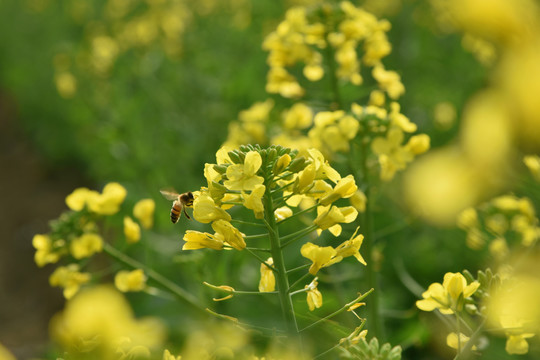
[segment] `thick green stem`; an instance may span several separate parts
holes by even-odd
[[[148,267],[116,249],[108,243],[104,243],[104,252],[115,259],[135,269],[142,269],[148,277],[173,294],[179,299],[190,305],[200,311],[205,311],[203,304],[191,294],[167,278]]]
[[[274,211],[273,200],[270,193],[268,191],[264,197],[265,218],[268,230],[271,248],[271,252],[273,260],[275,272],[276,283],[283,315],[287,330],[291,333],[297,333],[298,331],[292,301],[289,292],[289,283],[280,240],[278,228],[274,216]]]

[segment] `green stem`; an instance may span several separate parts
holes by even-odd
[[[135,269],[142,269],[148,277],[172,293],[179,299],[194,307],[202,312],[206,311],[199,300],[194,297],[188,292],[170,280],[143,264],[123,253],[119,251],[108,243],[104,243],[103,251],[113,258]]]
[[[289,333],[297,333],[298,331],[293,307],[292,300],[289,294],[289,283],[286,268],[282,251],[278,228],[274,216],[274,211],[273,200],[270,193],[267,191],[264,196],[265,224],[267,224],[272,256],[274,265],[277,289],[279,295],[282,313],[287,329]]]
[[[302,238],[317,229],[317,225],[312,225],[307,228],[288,235],[281,238],[281,241],[286,241],[281,244],[282,249],[289,245],[290,244]]]

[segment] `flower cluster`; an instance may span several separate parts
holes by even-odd
[[[87,188],[78,188],[66,197],[66,204],[70,210],[51,223],[51,232],[47,234],[36,234],[33,238],[32,242],[35,249],[35,261],[38,266],[42,267],[48,264],[59,262],[64,257],[69,265],[58,267],[50,277],[50,285],[64,288],[64,296],[69,299],[75,295],[81,286],[91,280],[91,275],[87,272],[80,272],[81,268],[79,262],[103,251],[105,243],[100,231],[99,221],[104,217],[113,216],[119,212],[127,194],[126,188],[117,183],[108,183],[101,193]],[[124,231],[126,242],[131,243],[139,241],[141,237],[141,228],[152,228],[155,205],[152,199],[143,199],[136,203],[133,209],[133,215],[139,222],[134,221],[128,214],[124,218]]]
[[[519,198],[513,195],[504,195],[495,198],[474,208],[470,207],[462,211],[458,216],[457,225],[467,232],[467,244],[470,248],[478,250],[484,248],[487,243],[490,254],[497,260],[504,260],[508,256],[510,249],[518,244],[526,248],[533,246],[540,237],[540,226],[532,202],[527,198]]]
[[[228,150],[225,146],[216,153],[216,164],[206,164],[204,172],[207,182],[207,186],[194,193],[193,212],[195,220],[202,223],[210,223],[214,233],[187,230],[183,237],[184,241],[183,250],[207,248],[216,250],[229,249],[267,249],[274,255],[261,263],[261,279],[259,285],[259,292],[273,292],[279,284],[279,276],[276,280],[276,254],[281,253],[283,244],[277,234],[277,227],[285,220],[310,210],[316,210],[317,215],[309,226],[295,234],[286,235],[288,242],[296,240],[310,233],[319,233],[327,229],[333,236],[340,236],[342,229],[342,224],[354,222],[359,212],[354,206],[339,206],[335,204],[340,200],[356,197],[355,202],[361,208],[362,199],[358,199],[358,189],[354,179],[351,175],[343,177],[327,162],[321,152],[315,149],[307,149],[303,157],[299,152],[278,145],[264,149],[257,145],[246,145],[234,150]],[[330,266],[352,255],[365,266],[365,262],[359,252],[364,236],[355,232],[352,237],[335,248],[331,246],[324,247],[308,242],[302,246],[301,254],[313,262],[308,274],[316,275],[320,268]],[[228,212],[236,207],[242,207],[250,211],[254,219],[262,221],[259,225],[267,228],[269,234],[245,235],[233,224],[236,220]],[[313,305],[322,303],[322,297],[314,284],[306,288],[310,309],[321,306]],[[237,223],[254,224],[244,220]],[[266,241],[263,246],[261,240]]]
[[[362,85],[361,64],[372,68],[372,75],[381,89],[386,92],[392,99],[396,99],[403,94],[404,88],[397,73],[385,69],[380,60],[391,52],[391,46],[385,33],[390,29],[390,22],[383,20],[379,20],[372,14],[345,0],[336,7],[326,3],[308,11],[306,7],[294,7],[288,10],[283,21],[277,26],[276,30],[268,35],[263,44],[263,48],[269,52],[267,61],[270,68],[267,78],[266,90],[270,93],[276,93],[287,98],[297,98],[303,96],[305,91],[294,74],[296,68],[301,65],[303,77],[312,83],[321,80],[327,72],[333,72],[329,76],[357,85]],[[363,56],[359,56],[358,49],[362,45]],[[326,56],[330,52],[331,57]]]

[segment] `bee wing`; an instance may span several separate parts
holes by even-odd
[[[173,191],[165,190],[160,190],[160,192],[163,196],[165,199],[173,201],[173,200],[177,200],[179,196],[179,194]]]

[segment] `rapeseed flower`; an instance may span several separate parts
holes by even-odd
[[[262,159],[259,153],[255,151],[250,151],[246,154],[244,164],[236,164],[228,166],[226,172],[228,180],[224,181],[224,185],[230,190],[253,190],[258,185],[262,184],[264,180],[261,176],[256,175],[262,164]]]
[[[216,236],[219,236],[223,238],[223,241],[232,247],[238,250],[243,250],[246,246],[244,239],[244,235],[229,222],[225,220],[220,219],[213,222],[212,227],[216,233]]]
[[[50,285],[54,287],[60,287],[64,288],[63,294],[66,299],[72,298],[79,290],[82,285],[89,282],[91,278],[90,273],[83,273],[79,272],[79,266],[76,264],[72,264],[65,266],[61,266],[55,269],[55,270],[51,275],[49,280]]]
[[[138,269],[131,271],[126,271],[124,270],[120,271],[115,275],[114,282],[117,289],[123,292],[134,292],[144,290],[146,283],[147,277],[144,273],[142,269]]]
[[[253,211],[257,219],[262,219],[264,216],[264,206],[262,202],[262,197],[264,196],[266,188],[264,185],[260,184],[254,187],[250,194],[242,193],[243,205],[247,208]]]
[[[56,251],[53,241],[49,235],[35,234],[32,240],[32,244],[36,251],[34,256],[34,260],[39,267],[42,267],[47,264],[52,263],[56,263],[60,258],[62,252]]]
[[[313,262],[309,270],[309,274],[316,275],[319,270],[323,267],[328,266],[337,253],[335,249],[331,246],[321,247],[310,242],[308,242],[302,246],[301,251],[302,256],[307,258]]]
[[[416,302],[418,308],[425,311],[432,311],[437,309],[444,314],[453,314],[462,311],[464,304],[464,300],[474,294],[480,285],[477,281],[467,284],[467,281],[461,273],[449,273],[451,272],[445,274],[443,284],[438,283],[434,283],[429,286],[428,290],[422,294],[423,299]]]
[[[76,259],[80,259],[92,256],[95,253],[101,252],[103,248],[103,240],[101,236],[97,234],[93,233],[85,233],[71,241],[69,247],[71,255]]]
[[[141,230],[139,225],[128,216],[125,216],[123,221],[124,229],[124,234],[128,243],[134,243],[138,242],[141,238]]]
[[[148,229],[152,228],[154,221],[155,203],[153,199],[143,199],[138,201],[135,205],[133,209],[133,214],[135,218],[139,221],[143,228]]]
[[[261,276],[258,288],[260,292],[271,292],[275,290],[275,279],[274,272],[269,267],[264,264],[260,264],[260,270]],[[271,257],[264,262],[269,265],[273,267],[273,260]]]
[[[183,238],[186,243],[183,246],[182,250],[190,250],[206,248],[217,250],[223,249],[224,243],[224,238],[222,235],[218,234],[213,235],[208,233],[204,233],[196,231],[191,230],[187,230]]]
[[[202,192],[197,196],[195,198],[193,204],[193,215],[196,220],[202,223],[209,223],[221,219],[228,221],[231,221],[231,216],[223,209],[215,204],[214,200],[212,198],[207,192]]]
[[[320,308],[321,307],[323,303],[323,299],[322,294],[317,288],[318,284],[317,279],[316,277],[310,284],[305,286],[307,290],[307,303],[310,311],[316,310],[314,309],[316,308]]]

